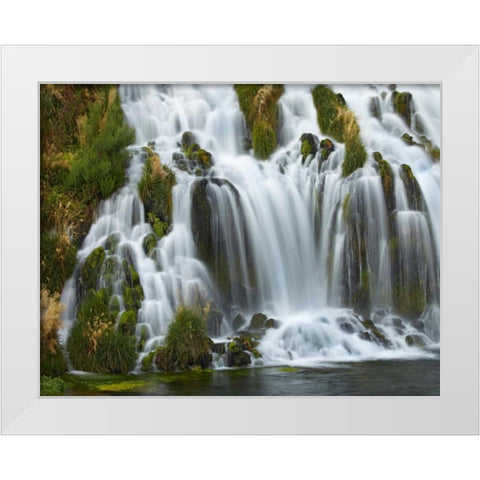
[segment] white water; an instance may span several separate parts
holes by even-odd
[[[162,162],[175,170],[177,183],[173,191],[173,223],[171,231],[158,242],[154,258],[147,258],[142,247],[143,238],[152,231],[145,218],[136,187],[145,159],[137,147],[128,171],[127,185],[101,204],[100,212],[78,255],[79,264],[95,248],[104,244],[110,234],[118,232],[121,240],[114,253],[117,258],[132,258],[146,297],[139,312],[137,332],[146,324],[150,335],[145,352],[161,341],[177,307],[194,302],[199,295],[217,300],[225,314],[220,336],[224,338],[232,334],[231,321],[238,311],[248,318],[255,312],[261,312],[280,321],[279,329],[268,329],[258,348],[263,357],[258,363],[273,364],[315,365],[323,362],[422,355],[427,353],[406,345],[405,335],[419,334],[428,345],[439,341],[438,287],[440,200],[440,169],[420,147],[408,147],[400,138],[404,132],[413,133],[392,110],[388,88],[381,86],[335,86],[357,117],[369,158],[365,166],[346,179],[341,178],[344,145],[335,142],[335,150],[320,167],[319,154],[302,164],[299,138],[304,133],[312,133],[321,139],[326,137],[319,131],[310,86],[287,86],[279,102],[279,146],[268,161],[260,161],[243,151],[242,139],[247,133],[234,89],[230,86],[177,86],[125,85],[120,89],[126,121],[136,128],[136,143],[140,148],[153,140]],[[221,299],[215,285],[215,275],[199,260],[191,228],[191,193],[196,177],[178,169],[172,161],[183,132],[192,131],[201,147],[212,153],[214,166],[207,175],[228,180],[239,194],[238,202],[231,188],[211,183],[206,188],[213,213],[212,228],[214,237],[224,246],[230,268],[231,292],[229,299]],[[398,316],[392,310],[392,267],[388,251],[388,218],[381,182],[370,154],[377,150],[391,163],[395,178],[398,237],[401,251],[400,274],[404,280],[416,275],[421,261],[422,276],[432,285],[436,296],[424,314],[425,334],[418,331],[404,319],[399,333]],[[355,280],[348,252],[355,233],[347,229],[341,207],[347,193],[351,194],[350,213],[365,219],[365,228],[359,235],[365,240],[370,292],[370,317],[390,341],[390,348],[361,338],[358,333],[365,331],[361,316],[352,309],[348,292]],[[399,90],[412,92],[416,111],[422,113],[427,136],[435,143],[440,142],[440,97],[438,88],[427,86],[404,86]],[[409,164],[424,194],[428,212],[411,212],[399,173],[400,164]],[[76,319],[75,275],[66,285],[62,297],[67,305],[65,316],[67,327]],[[370,115],[369,106],[370,96],[378,96],[382,112],[381,122]]]

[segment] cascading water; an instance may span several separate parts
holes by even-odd
[[[323,362],[384,357],[427,355],[427,351],[407,345],[407,336],[420,338],[423,345],[439,344],[440,168],[421,146],[409,146],[400,138],[405,132],[416,136],[419,119],[411,129],[393,109],[390,90],[385,86],[335,86],[357,118],[368,157],[364,167],[343,179],[341,169],[345,151],[344,145],[335,141],[332,153],[323,162],[320,151],[313,155],[302,156],[300,137],[306,132],[325,139],[319,129],[310,86],[287,85],[279,102],[278,147],[267,161],[259,161],[244,149],[243,140],[248,134],[234,88],[228,85],[200,86],[123,85],[120,89],[125,120],[136,129],[136,140],[126,185],[102,204],[97,218],[78,253],[77,271],[64,288],[62,299],[66,304],[64,340],[75,318],[78,300],[78,271],[89,254],[101,245],[116,267],[112,284],[125,282],[124,260],[135,266],[144,294],[138,313],[137,337],[145,327],[148,333],[140,358],[161,342],[178,306],[194,304],[200,297],[212,299],[224,315],[212,334],[219,343],[233,335],[233,318],[240,313],[246,320],[259,311],[276,320],[276,328],[267,329],[258,346],[261,358],[253,361],[259,364],[315,365]],[[177,182],[173,189],[173,222],[168,234],[158,241],[153,255],[146,255],[143,246],[144,237],[152,232],[136,189],[146,157],[141,148],[150,142],[163,163],[174,170]],[[422,118],[422,131],[434,144],[440,142],[440,89],[430,86],[407,86],[413,97],[415,118]],[[184,131],[191,131],[200,145],[212,154],[212,168],[202,177],[178,167],[174,159]],[[202,184],[211,209],[210,228],[215,263],[201,262],[197,239],[194,233],[195,193]],[[378,150],[391,166],[395,195],[390,204],[386,200],[378,165],[371,154]],[[420,291],[426,300],[413,320],[393,307],[397,297],[407,291],[406,303]],[[410,167],[421,191],[415,203],[405,187],[405,164]],[[99,287],[112,280],[103,268],[99,281]],[[116,292],[121,313],[125,307],[120,288]],[[222,357],[215,355],[215,366],[224,366]],[[116,244],[107,248],[113,237]]]

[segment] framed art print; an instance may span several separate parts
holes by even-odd
[[[2,61],[2,430],[16,433],[476,433],[478,425],[478,47],[191,46],[192,47],[3,47]],[[189,58],[188,67],[178,59]]]

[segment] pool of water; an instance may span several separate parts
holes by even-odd
[[[332,364],[314,368],[268,367],[201,371],[197,372],[163,372],[122,375],[104,375],[79,373],[63,376],[67,387],[65,394],[71,396],[96,395],[110,395],[188,396],[363,396],[438,396],[440,392],[440,359],[416,359],[414,360],[383,360]]]

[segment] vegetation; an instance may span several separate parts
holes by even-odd
[[[141,179],[138,184],[138,191],[141,199],[144,205],[146,216],[154,231],[159,237],[163,236],[170,225],[172,220],[172,189],[176,182],[174,173],[166,166],[161,163],[158,154],[149,148],[144,146],[146,159]]]
[[[343,98],[338,96],[327,85],[317,85],[312,92],[314,102],[317,112],[318,125],[323,133],[333,137],[337,141],[345,143],[345,157],[342,166],[342,176],[347,177],[357,169],[363,167],[367,157],[366,151],[361,141],[359,127],[354,115],[347,107]]]
[[[67,367],[63,352],[58,340],[58,330],[62,324],[61,315],[64,309],[63,304],[59,301],[60,296],[57,292],[52,295],[46,290],[42,288],[40,302],[41,315],[40,324],[40,371],[41,375],[52,377],[60,376],[67,371]]]
[[[404,120],[409,127],[411,124],[411,119],[413,107],[412,102],[413,98],[411,92],[400,92],[396,91],[393,91],[391,96],[393,108]]]
[[[210,364],[212,360],[212,356],[210,352],[213,342],[207,335],[204,322],[200,313],[194,310],[183,307],[180,307],[177,311],[173,320],[169,326],[165,341],[165,345],[158,350],[155,357],[155,362],[159,370],[181,370],[190,369],[196,366],[203,368],[207,368]]]
[[[40,396],[62,396],[65,392],[65,382],[60,378],[54,378],[42,375],[40,379]]]
[[[125,178],[125,168],[130,155],[125,147],[134,142],[134,130],[124,123],[117,86],[111,85],[58,85],[40,85],[40,88],[40,263],[41,291],[41,370],[43,375],[54,376],[61,375],[66,369],[66,363],[57,339],[57,331],[60,325],[60,312],[62,308],[59,297],[65,283],[74,271],[77,251],[92,222],[99,202],[112,194],[114,190],[123,185]],[[89,260],[82,275],[86,288],[96,288],[95,267]]]
[[[137,355],[135,334],[136,316],[135,312],[129,311],[124,312],[118,324],[118,329],[115,328],[117,312],[110,309],[109,304],[110,297],[107,289],[103,288],[99,290],[89,290],[85,299],[78,309],[77,320],[73,326],[67,342],[67,346],[70,359],[74,368],[78,370],[100,373],[126,373],[134,368]]]
[[[255,155],[261,159],[266,159],[272,154],[277,145],[276,130],[278,109],[277,104],[278,100],[284,91],[283,85],[261,84],[237,84],[235,88],[238,98],[240,107],[245,117],[247,126],[252,136],[252,144]]]
[[[374,152],[373,157],[377,162],[379,166],[379,174],[381,178],[383,192],[384,192],[385,201],[388,213],[394,212],[395,206],[395,199],[394,180],[392,168],[388,162],[382,158],[381,152]]]

